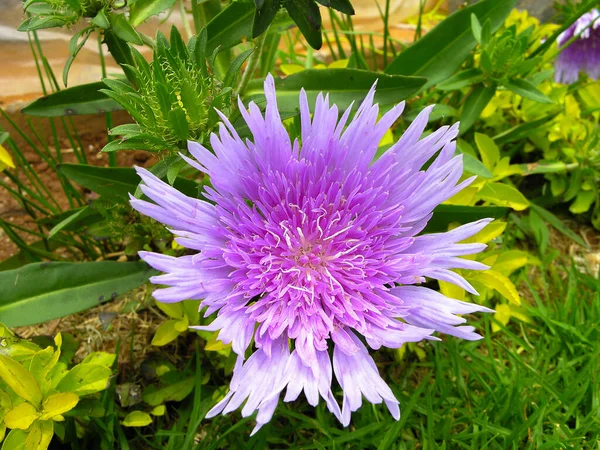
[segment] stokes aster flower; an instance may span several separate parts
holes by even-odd
[[[140,167],[143,193],[155,203],[132,199],[132,207],[170,227],[179,244],[198,253],[177,258],[149,252],[139,253],[148,264],[165,274],[151,278],[153,283],[169,286],[155,291],[154,296],[160,302],[176,302],[188,299],[199,299],[208,316],[219,311],[211,325],[194,328],[219,332],[218,339],[231,345],[238,358],[228,394],[209,412],[208,417],[231,412],[243,404],[242,417],[258,411],[254,433],[271,419],[282,391],[286,389],[284,401],[296,400],[303,390],[311,406],[323,398],[329,410],[346,426],[364,398],[373,403],[385,402],[394,418],[399,419],[399,402],[379,374],[365,344],[373,349],[401,347],[404,343],[432,339],[435,331],[470,340],[481,338],[459,315],[490,309],[449,298],[419,285],[427,278],[448,281],[476,294],[471,284],[450,269],[487,269],[483,264],[459,256],[481,252],[486,245],[457,243],[482,230],[491,220],[482,220],[442,233],[419,236],[437,205],[466,187],[473,179],[459,182],[463,171],[462,156],[454,156],[458,126],[445,126],[421,139],[432,107],[423,110],[400,139],[381,158],[374,160],[379,141],[402,112],[405,104],[399,104],[377,121],[379,110],[374,102],[374,86],[349,122],[351,107],[339,118],[337,106],[330,106],[327,96],[318,95],[312,119],[305,92],[301,92],[301,140],[292,142],[282,123],[277,107],[273,77],[268,76],[264,85],[267,102],[265,117],[254,103],[239,108],[254,137],[244,142],[224,115],[219,134],[210,136],[213,152],[190,141],[189,150],[195,160],[182,156],[189,164],[211,177],[212,188],[205,188],[208,201],[187,197]],[[344,392],[341,411],[332,392],[333,374]],[[255,349],[246,361],[245,356],[251,341]]]
[[[557,40],[559,47],[564,46],[574,35],[579,37],[567,47],[561,51],[556,61],[556,65],[555,80],[560,83],[569,84],[576,82],[578,79],[580,71],[586,72],[588,76],[594,80],[598,80],[600,76],[600,14],[597,9],[593,10],[583,15],[572,25],[559,36]]]

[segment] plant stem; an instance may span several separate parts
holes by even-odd
[[[265,42],[268,31],[268,28],[262,35],[255,39],[255,50],[250,57],[247,65],[237,90],[237,95],[242,96],[248,84],[251,79],[261,57],[262,52]]]

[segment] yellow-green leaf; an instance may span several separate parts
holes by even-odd
[[[479,232],[467,240],[466,241],[470,242],[483,243],[487,243],[499,236],[503,233],[506,228],[507,224],[505,221],[495,220],[486,226]]]
[[[577,195],[574,201],[569,208],[570,212],[574,214],[582,214],[588,211],[596,199],[596,195],[594,191],[590,190],[581,190]]]
[[[506,276],[508,276],[518,269],[527,265],[531,258],[527,252],[519,250],[508,250],[510,251],[505,251],[498,255],[498,256],[492,267],[494,271],[496,271]]]
[[[29,364],[29,371],[42,389],[47,382],[47,376],[56,363],[55,352],[52,346],[49,346],[44,349],[34,354]]]
[[[117,355],[106,352],[95,352],[86,356],[80,364],[94,364],[102,366],[109,368],[113,365]]]
[[[181,302],[171,303],[156,302],[156,306],[168,316],[174,319],[178,319],[182,318],[184,314],[184,310]]]
[[[218,332],[214,332],[211,337],[207,342],[205,346],[205,350],[210,351],[218,351],[230,348],[232,344],[224,344],[221,340],[217,340]]]
[[[60,381],[56,387],[57,392],[70,392],[81,396],[97,392],[104,390],[108,386],[109,380],[112,375],[112,369],[95,364],[79,364],[71,369]]]
[[[26,441],[28,434],[21,430],[13,429],[7,436],[2,445],[2,450],[25,450]]]
[[[150,413],[151,414],[155,416],[162,416],[165,414],[166,410],[166,409],[165,405],[159,405],[154,408],[153,409]]]
[[[349,64],[349,60],[347,59],[340,59],[338,60],[337,60],[328,65],[327,67],[331,69],[334,68],[346,68],[348,65]]]
[[[10,396],[5,391],[1,390],[0,391],[0,421],[2,421],[3,416],[4,418],[4,413],[9,410],[12,409],[12,402]]]
[[[37,421],[32,427],[26,439],[25,450],[46,450],[48,447],[53,436],[54,424],[52,421]]]
[[[1,145],[0,146],[0,171],[3,171],[6,167],[15,168],[15,166],[11,156],[9,152]]]
[[[499,149],[493,140],[488,136],[484,134],[479,133],[475,133],[475,142],[481,156],[481,160],[488,170],[493,173],[494,169],[500,158],[500,153]]]
[[[6,432],[7,427],[6,426],[3,422],[0,422],[0,442],[4,439]]]
[[[302,71],[305,70],[305,67],[301,65],[297,64],[281,64],[279,67],[282,72],[286,75],[291,75]]]
[[[27,402],[23,402],[7,412],[4,417],[4,421],[7,427],[13,429],[20,429],[24,430],[28,429],[31,425],[40,415],[34,406]]]
[[[151,344],[155,346],[162,346],[167,344],[171,342],[177,338],[180,333],[176,327],[179,321],[171,319],[173,320],[168,320],[161,324],[157,330],[152,340]]]
[[[177,321],[174,325],[175,329],[179,332],[186,332],[189,326],[189,321],[187,316],[184,316],[183,318]]]
[[[452,283],[449,283],[445,281],[439,280],[439,284],[441,293],[447,297],[459,300],[464,300],[466,291]]]
[[[491,183],[486,183],[478,193],[477,197],[496,205],[510,207],[517,211],[523,210],[529,207],[529,202],[522,193],[512,186],[507,184],[496,182],[489,182]]]
[[[141,411],[134,411],[129,413],[121,423],[127,427],[141,427],[146,426],[152,423],[152,419],[149,414]]]
[[[24,399],[37,406],[41,405],[42,394],[39,386],[34,377],[19,363],[3,355],[0,355],[0,376],[9,387],[18,395]]]
[[[51,395],[44,400],[42,414],[39,420],[46,420],[62,414],[74,408],[79,401],[79,396],[70,392],[64,392]]]
[[[522,168],[518,165],[511,165],[509,157],[504,157],[499,161],[494,169],[493,173],[493,177],[495,180],[499,180],[515,174],[520,174],[523,172]]]
[[[473,273],[468,277],[496,291],[512,303],[520,305],[521,301],[517,290],[515,286],[509,278],[494,270],[488,270],[486,271]]]
[[[503,325],[506,326],[511,318],[515,318],[521,321],[528,323],[532,323],[531,319],[522,309],[517,306],[508,304],[500,304],[495,306],[495,311],[494,318]],[[495,332],[501,329],[499,325],[493,322],[492,327],[492,331]]]

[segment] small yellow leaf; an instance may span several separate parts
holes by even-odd
[[[302,65],[294,64],[281,64],[279,67],[282,72],[286,75],[291,75],[302,71],[306,69]]]
[[[512,186],[504,183],[495,182],[491,182],[485,184],[478,193],[477,196],[478,197],[493,204],[510,207],[517,211],[523,210],[529,207],[529,202],[522,193]]]
[[[313,69],[324,70],[322,69],[327,69],[327,66],[324,64],[318,64],[314,66],[313,65]]]
[[[27,437],[26,441],[25,450],[47,450],[54,433],[54,423],[51,421],[39,421],[34,424]]]
[[[87,355],[80,364],[94,364],[110,368],[112,367],[116,358],[116,355],[111,353],[105,352],[94,352]]]
[[[180,321],[171,319],[166,321],[160,325],[155,334],[152,340],[151,345],[158,346],[163,346],[173,341],[179,336],[180,332],[176,328],[176,324]]]
[[[121,423],[127,427],[141,427],[146,426],[152,423],[152,419],[149,414],[141,411],[134,411],[129,413]]]
[[[187,316],[184,316],[183,318],[177,321],[176,322],[174,326],[177,331],[180,332],[186,332],[189,326],[189,321]]]
[[[0,354],[0,376],[9,387],[18,395],[24,399],[37,406],[41,405],[42,394],[39,386],[34,377],[18,362],[10,358]]]
[[[483,229],[473,236],[464,242],[483,243],[487,243],[499,236],[503,233],[506,228],[507,223],[503,221],[496,220],[486,225]]]
[[[474,198],[478,191],[478,187],[470,186],[463,189],[456,194],[452,197],[444,202],[444,204],[457,205],[471,205]]]
[[[53,416],[52,419],[55,422],[61,422],[65,421],[65,417],[64,416],[59,414],[60,415]]]
[[[43,408],[40,420],[46,420],[52,418],[57,415],[60,415],[74,408],[79,403],[79,396],[70,392],[64,392],[51,395],[44,400],[42,407]]]
[[[486,167],[489,171],[493,172],[496,165],[499,161],[500,157],[500,153],[499,149],[493,140],[488,136],[484,134],[479,133],[475,133],[475,142],[480,153],[482,162]]]
[[[349,59],[339,59],[329,64],[328,68],[345,68],[347,67],[349,63]]]
[[[158,416],[162,416],[165,414],[166,410],[166,409],[165,405],[157,405],[150,413],[151,415]]]
[[[27,402],[23,402],[7,412],[4,417],[4,421],[7,427],[13,429],[20,429],[24,430],[28,429],[31,425],[40,415],[34,406]]]
[[[9,152],[1,145],[0,146],[0,171],[3,171],[6,167],[15,168],[15,166],[11,156]]]
[[[469,276],[469,279],[473,279],[491,289],[493,289],[510,301],[510,302],[520,306],[521,300],[515,286],[509,278],[502,274],[493,270],[488,270],[486,271],[474,273]]]
[[[447,297],[463,301],[465,297],[465,290],[457,286],[452,283],[449,283],[445,281],[439,280],[439,284],[441,293]]]
[[[500,323],[505,326],[507,325],[509,321],[511,316],[510,309],[509,305],[505,304],[500,304],[495,307],[494,319]],[[497,324],[492,322],[492,331],[495,332],[499,331],[502,328]]]
[[[174,303],[170,303],[156,302],[156,306],[169,317],[175,319],[181,319],[184,315],[184,311],[183,306],[180,302]]]
[[[211,337],[207,342],[205,346],[205,350],[210,351],[218,351],[230,348],[232,344],[224,344],[221,340],[217,340],[218,332],[214,332]]]

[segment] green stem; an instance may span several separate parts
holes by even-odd
[[[103,53],[102,44],[102,39],[100,34],[98,34],[98,45],[100,62],[101,66],[101,70],[102,78],[106,78],[107,74],[105,60]],[[110,135],[109,131],[113,126],[113,118],[111,112],[105,112],[105,116],[107,139],[107,143],[109,143],[113,140],[113,136]],[[116,167],[117,165],[116,152],[108,152],[109,166],[112,167]]]
[[[246,68],[243,74],[239,85],[237,91],[237,95],[242,96],[247,86],[253,75],[260,60],[263,49],[268,31],[268,28],[262,35],[255,39],[255,50],[250,57]]]

